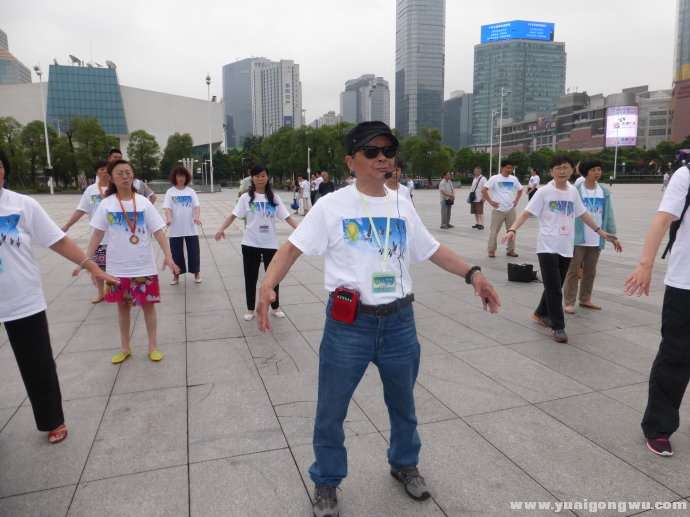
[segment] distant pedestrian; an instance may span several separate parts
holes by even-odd
[[[92,256],[107,231],[108,241],[106,271],[119,279],[119,285],[110,287],[106,292],[105,302],[117,304],[121,350],[110,359],[113,364],[120,364],[131,356],[131,307],[136,304],[142,308],[148,335],[148,356],[151,361],[158,362],[164,357],[157,347],[157,325],[155,305],[161,301],[158,274],[152,244],[156,239],[164,255],[164,267],[168,267],[179,276],[179,269],[173,261],[168,241],[164,234],[165,222],[151,202],[137,193],[134,187],[134,171],[130,163],[124,160],[118,160],[110,163],[109,168],[111,183],[91,222],[94,231],[88,246],[87,255]]]
[[[513,173],[513,163],[506,159],[501,162],[500,174],[491,176],[482,189],[482,195],[484,200],[493,207],[488,245],[488,256],[493,259],[496,254],[498,233],[504,224],[507,230],[514,222],[516,218],[516,208],[522,195],[522,187],[518,179]],[[508,240],[507,257],[517,257],[518,255],[515,251],[515,239]]]
[[[299,175],[298,178],[298,183],[300,191],[300,215],[306,215],[312,206],[311,199],[311,185],[309,180],[303,176]]]
[[[163,207],[166,224],[168,228],[168,236],[173,260],[180,270],[179,274],[174,274],[170,285],[177,285],[179,281],[179,275],[188,272],[194,274],[195,283],[201,283],[200,270],[200,247],[197,226],[201,225],[200,214],[200,203],[196,191],[189,186],[191,179],[191,174],[184,166],[175,166],[171,172],[169,180],[172,185],[166,192]],[[186,245],[187,257],[186,261],[184,250]]]
[[[528,200],[531,200],[536,192],[540,185],[540,179],[539,175],[535,169],[530,168],[530,176],[528,182],[527,188],[528,196]]]
[[[334,183],[330,179],[329,173],[324,171],[321,175],[322,181],[319,185],[318,190],[318,197],[319,199],[324,196],[335,191],[335,187]]]
[[[272,191],[268,170],[262,165],[256,165],[251,170],[252,183],[248,192],[241,196],[231,214],[225,220],[215,235],[215,240],[219,241],[225,238],[225,230],[233,223],[236,218],[246,218],[246,226],[241,246],[244,270],[247,311],[244,316],[245,321],[251,321],[255,316],[256,291],[260,265],[263,261],[265,271],[269,266],[278,247],[278,243],[275,227],[276,219],[284,221],[295,229],[298,224],[289,213],[279,196]],[[278,294],[278,288],[276,285],[276,298],[272,305],[272,314],[279,318],[284,318],[285,314],[280,308]]]
[[[310,186],[310,193],[311,205],[313,206],[318,198],[319,192],[319,187],[323,180],[321,176],[322,172],[317,172],[312,175]]]
[[[450,172],[446,172],[440,182],[438,187],[440,196],[441,208],[441,222],[440,229],[447,229],[455,227],[450,223],[451,215],[451,210],[455,200],[454,188]]]
[[[486,177],[482,173],[481,167],[476,166],[473,171],[474,177],[470,189],[470,193],[468,196],[468,201],[470,204],[470,213],[475,217],[475,224],[471,227],[480,230],[484,230],[483,219],[483,214],[484,200],[482,195],[482,191],[486,185],[487,181]]]

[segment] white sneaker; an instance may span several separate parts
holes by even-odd
[[[194,282],[198,284],[201,284],[202,282],[202,278],[200,277],[195,277],[195,278]]]
[[[255,313],[253,312],[247,312],[249,313],[245,313],[244,317],[243,317],[245,321],[250,321],[254,319],[255,317]]]
[[[179,279],[174,278],[170,283],[171,286],[174,286],[179,284]]]
[[[272,310],[272,313],[275,317],[280,318],[285,318],[286,316],[284,312],[279,308],[278,309]]]

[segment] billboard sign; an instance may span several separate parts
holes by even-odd
[[[541,41],[554,41],[555,23],[518,20],[511,21],[481,26],[481,43],[485,43],[516,39],[523,39]]]
[[[638,118],[638,106],[619,106],[617,107],[611,107],[607,108],[606,119],[606,147],[627,146],[637,146]]]

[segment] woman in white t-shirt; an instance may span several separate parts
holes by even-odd
[[[143,311],[148,334],[148,356],[151,361],[160,361],[164,356],[157,348],[157,330],[155,306],[160,300],[160,290],[152,242],[153,238],[158,242],[164,254],[163,267],[170,267],[174,274],[179,274],[179,269],[172,258],[168,241],[164,235],[165,222],[150,201],[137,193],[133,185],[134,171],[130,163],[124,160],[116,160],[109,165],[111,183],[91,222],[94,231],[87,250],[89,256],[94,252],[106,232],[108,236],[107,261],[106,271],[119,279],[119,285],[110,287],[106,292],[105,302],[117,304],[121,343],[121,350],[112,357],[112,364],[120,364],[131,356],[130,337],[130,315],[132,305],[140,305]]]
[[[37,428],[41,431],[48,432],[49,443],[57,443],[65,439],[67,434],[62,406],[60,388],[51,346],[46,313],[47,306],[41,284],[41,273],[33,252],[34,246],[48,247],[62,256],[88,270],[95,279],[106,282],[118,281],[104,272],[60,229],[34,199],[3,188],[10,166],[4,154],[0,150],[0,294],[0,323],[4,324],[32,407]]]
[[[275,219],[285,220],[293,228],[297,228],[297,223],[289,213],[279,196],[273,193],[267,169],[260,164],[251,169],[252,183],[248,192],[242,195],[238,201],[232,213],[223,223],[215,235],[216,242],[226,237],[224,231],[233,223],[236,218],[246,218],[246,224],[242,246],[247,306],[248,312],[243,316],[246,321],[252,320],[255,316],[256,288],[260,264],[262,260],[266,271],[278,247],[278,243],[275,231]],[[279,299],[277,295],[272,307],[274,316],[284,319],[285,315],[279,306]]]
[[[104,196],[110,182],[110,178],[108,172],[108,161],[102,160],[95,163],[95,169],[97,177],[96,182],[88,186],[81,197],[78,206],[66,224],[62,227],[62,231],[67,232],[83,215],[87,214],[90,221]],[[107,239],[103,239],[92,258],[104,272],[106,269],[106,261]],[[97,293],[96,298],[92,299],[90,303],[97,304],[104,300],[105,288],[103,281],[96,281]]]
[[[194,274],[195,283],[201,283],[200,270],[200,250],[198,234],[196,226],[201,224],[200,217],[200,204],[196,192],[188,186],[192,178],[190,173],[185,167],[177,166],[172,169],[169,180],[173,186],[166,191],[163,206],[166,223],[169,229],[168,234],[173,261],[179,266],[181,275],[187,272]],[[176,286],[179,282],[179,275],[175,274],[170,284]],[[187,252],[187,261],[185,261],[184,248],[186,244]]]

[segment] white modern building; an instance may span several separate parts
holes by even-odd
[[[223,74],[224,120],[227,146],[231,147],[240,146],[248,136],[268,136],[283,127],[298,127],[303,125],[302,114],[302,91],[299,73],[299,65],[290,60],[271,61],[265,58],[248,58],[223,66]]]
[[[329,111],[317,119],[316,119],[308,125],[313,128],[318,128],[326,126],[334,126],[338,124],[342,121],[340,116],[335,113],[335,111]]]
[[[345,89],[340,96],[340,107],[341,117],[343,121],[355,124],[365,121],[378,120],[390,125],[390,94],[389,83],[384,79],[371,74],[367,74],[346,82]]]

